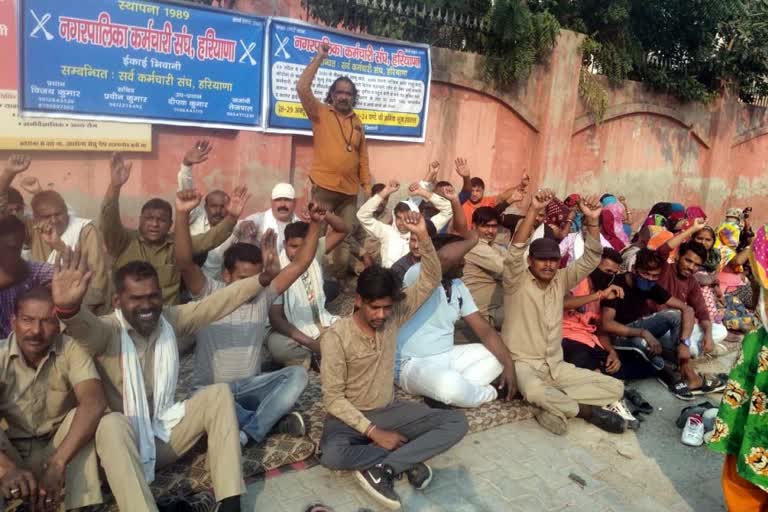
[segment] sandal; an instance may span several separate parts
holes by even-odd
[[[689,389],[687,384],[682,380],[668,384],[661,379],[662,378],[657,378],[657,381],[667,388],[675,397],[681,400],[688,401],[693,400],[694,396]]]
[[[637,390],[633,389],[626,389],[624,395],[627,400],[636,407],[638,412],[645,414],[651,414],[653,411],[653,406],[647,402]]]
[[[692,395],[697,396],[712,393],[722,392],[726,387],[727,381],[722,379],[718,376],[712,376],[700,375],[702,379],[702,383],[700,387],[689,390]]]

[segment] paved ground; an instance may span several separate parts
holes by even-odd
[[[686,447],[679,442],[680,432],[674,424],[680,410],[689,404],[673,398],[655,381],[645,381],[634,385],[656,409],[646,420],[639,431],[618,436],[607,434],[579,420],[572,421],[567,436],[557,437],[541,429],[534,420],[510,424],[466,437],[457,447],[431,461],[436,477],[425,492],[413,492],[406,480],[396,483],[396,489],[402,497],[404,511],[423,512],[452,511],[536,512],[541,511],[630,512],[634,511],[713,512],[724,511],[719,480],[722,457],[706,449]],[[288,474],[251,484],[244,510],[264,512],[302,512],[310,504],[320,502],[339,512],[382,510],[363,493],[350,475],[316,467],[305,471]],[[730,356],[704,366],[706,371],[726,371],[735,356]],[[716,405],[720,396],[705,397]]]

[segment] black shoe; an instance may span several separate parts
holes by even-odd
[[[653,408],[642,396],[637,390],[633,389],[625,389],[624,397],[635,407],[637,411],[646,414],[650,414],[653,412]],[[633,414],[636,413],[632,410]]]
[[[401,506],[400,497],[394,490],[394,483],[395,475],[393,470],[390,466],[382,464],[378,464],[368,469],[355,472],[355,477],[363,488],[371,497],[384,506],[392,510],[398,510]]]
[[[425,405],[431,408],[436,409],[455,409],[455,407],[440,401],[425,396],[423,397]]]
[[[306,435],[306,424],[304,418],[299,412],[293,411],[282,418],[275,426],[272,431],[274,433],[287,434],[294,437],[302,437]]]
[[[405,472],[409,482],[412,486],[418,490],[423,490],[428,486],[432,479],[433,473],[430,467],[423,463],[417,463]]]
[[[627,428],[627,423],[625,419],[617,413],[598,407],[592,407],[592,412],[591,417],[586,421],[607,432],[619,434],[625,432]]]

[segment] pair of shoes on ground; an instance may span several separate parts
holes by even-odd
[[[704,402],[694,406],[690,406],[683,409],[676,422],[677,428],[683,428],[681,436],[681,442],[686,445],[695,447],[700,446],[707,440],[707,436],[711,434],[714,430],[714,425],[718,412],[718,408],[709,402]]]
[[[713,393],[721,392],[726,389],[727,377],[721,374],[715,375],[698,374],[703,381],[700,387],[692,389],[680,378],[678,373],[675,378],[671,378],[660,375],[656,380],[668,389],[676,398],[686,401],[691,401],[697,396]]]
[[[304,437],[307,433],[306,422],[302,414],[296,411],[294,411],[282,417],[269,433],[274,434],[286,434],[293,437]],[[242,430],[239,433],[241,447],[245,447],[251,440]]]
[[[404,473],[410,483],[416,490],[423,490],[430,484],[433,475],[432,469],[424,463],[418,463],[397,476],[394,471],[388,464],[378,464],[368,469],[356,471],[355,476],[358,482],[367,493],[380,504],[392,510],[398,510],[401,506],[400,497],[394,489],[394,480],[401,478]]]

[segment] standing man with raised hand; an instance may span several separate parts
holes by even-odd
[[[371,195],[371,188],[368,153],[364,126],[353,110],[358,100],[357,88],[348,77],[339,77],[333,82],[323,103],[316,98],[312,91],[312,83],[323,61],[328,55],[330,48],[329,43],[323,43],[317,54],[303,72],[297,84],[297,92],[302,105],[312,125],[314,155],[309,175],[312,185],[312,202],[328,205],[333,213],[341,217],[350,230],[355,223],[356,204],[358,192],[361,188],[367,198]],[[334,272],[339,279],[343,278],[348,265],[349,255],[348,243],[344,243],[334,256]]]

